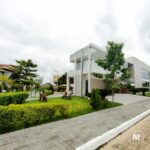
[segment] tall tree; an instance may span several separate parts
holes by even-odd
[[[37,74],[37,65],[32,62],[32,60],[28,59],[27,61],[25,60],[16,60],[17,65],[13,67],[15,68],[13,73],[11,74],[10,79],[14,80],[14,82],[18,84],[18,83],[22,85],[22,89],[24,86],[25,88],[31,86],[29,85],[33,85],[35,83],[35,79],[38,75]]]
[[[67,75],[66,71],[58,80],[58,83],[59,85],[66,84]]]
[[[127,68],[124,67],[125,60],[123,52],[122,53],[123,43],[119,44],[112,42],[108,41],[110,42],[107,42],[106,51],[107,51],[106,58],[103,60],[100,59],[96,60],[96,63],[107,71],[108,73],[104,75],[96,73],[92,73],[97,77],[105,79],[104,80],[107,84],[110,89],[111,87],[112,93],[112,99],[114,102],[114,91],[115,89],[120,87],[120,85],[128,83],[130,75],[127,69]]]

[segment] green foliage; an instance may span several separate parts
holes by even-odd
[[[0,93],[0,105],[4,105],[15,104],[21,104],[25,102],[25,101],[28,97],[28,93],[26,92],[10,92],[8,93]]]
[[[9,78],[7,75],[0,75],[0,82],[2,82],[2,89],[6,90],[7,92],[8,88],[7,85],[12,86],[13,85],[13,81],[10,79]]]
[[[64,117],[62,118],[67,118],[68,116],[68,106],[66,105],[67,106],[63,105],[59,107],[59,110],[60,114]]]
[[[54,93],[52,91],[48,90],[44,90],[45,93],[48,97],[48,95],[52,95]]]
[[[67,73],[64,73],[58,80],[58,84],[61,85],[66,84],[67,77]],[[57,83],[56,82],[56,84],[57,84]]]
[[[0,83],[0,94],[2,91],[2,85]]]
[[[145,95],[145,96],[150,97],[150,92],[146,92]]]
[[[28,59],[27,61],[23,60],[16,60],[17,64],[18,65],[14,66],[14,72],[11,74],[10,79],[14,80],[14,81],[17,85],[18,83],[22,85],[22,87],[24,86],[29,87],[29,86],[34,84],[35,82],[35,80],[34,80],[37,76],[36,71],[37,73],[37,65],[32,62],[32,60]]]
[[[112,94],[111,90],[107,89],[98,89],[100,90],[100,94],[102,98],[102,100],[105,100],[106,96],[111,95]]]
[[[140,88],[140,92],[141,91],[143,96],[145,96],[145,92],[148,92],[149,90],[149,88]]]
[[[106,96],[111,95],[112,91],[111,93],[111,90],[107,89],[96,89],[99,90],[102,100],[105,100]],[[86,95],[87,97],[91,97],[91,93],[87,93]]]
[[[93,89],[91,93],[91,103],[90,101],[91,106],[95,109],[99,109],[102,108],[102,99],[100,95],[100,91],[97,89]]]
[[[4,133],[9,131],[13,131],[19,129],[26,128],[31,126],[40,124],[46,122],[52,121],[58,112],[59,114],[60,112],[61,117],[64,118],[68,116],[68,105],[52,105],[54,106],[47,104],[39,104],[33,105],[35,104],[29,105],[16,105],[12,104],[14,105],[4,106],[0,106],[0,133]]]
[[[130,74],[128,72],[127,68],[124,68],[123,66],[125,62],[124,55],[122,51],[123,46],[122,42],[121,44],[119,44],[112,42],[108,42],[106,47],[107,55],[106,53],[106,58],[104,60],[98,59],[100,60],[96,60],[97,65],[105,69],[108,73],[104,75],[103,74],[103,79],[107,84],[109,89],[110,88],[113,93],[115,89],[119,88],[120,84],[123,83],[125,84],[129,82],[129,78]],[[101,78],[102,78],[102,75],[100,74],[96,74],[94,73],[95,76]]]
[[[7,92],[8,88],[5,81],[2,81],[2,85],[1,83],[3,90],[6,90]]]
[[[134,87],[131,89],[129,90],[134,94],[139,93],[137,92],[142,92],[142,95],[145,96],[145,92],[148,92],[149,90],[149,88],[134,88]]]
[[[41,91],[43,91],[47,92],[47,94],[51,95],[52,94],[54,93],[54,88],[52,84],[48,83],[45,84],[41,86],[42,87],[38,89]],[[50,92],[48,92],[48,91],[49,91]]]

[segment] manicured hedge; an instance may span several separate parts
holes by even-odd
[[[10,92],[8,93],[0,93],[0,105],[4,105],[15,104],[20,104],[24,103],[26,99],[27,99],[29,94],[26,92]]]
[[[0,106],[0,133],[5,133],[11,131],[18,130],[16,129],[21,129],[36,125],[53,120],[56,116],[58,116],[62,118],[66,118],[68,115],[68,110],[69,106],[67,105],[52,105],[45,103],[47,104],[42,104],[24,105],[16,105],[12,104],[8,106]]]

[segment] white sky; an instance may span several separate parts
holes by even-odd
[[[149,64],[150,64],[150,16],[149,18],[150,10],[150,0],[0,0],[0,64],[15,64],[15,59],[33,59],[33,62],[37,63],[38,65],[39,74],[44,77],[44,81],[51,81],[52,74],[56,73],[55,69],[60,73],[70,70],[72,66],[69,61],[70,54],[92,42],[100,46],[105,48],[107,41],[112,40],[116,42],[124,42],[124,52],[126,57],[130,56],[134,56]]]

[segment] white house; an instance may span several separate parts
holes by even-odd
[[[74,95],[80,96],[84,96],[87,92],[91,92],[91,91],[94,87],[95,89],[97,88],[101,89],[105,88],[105,84],[102,79],[96,77],[92,75],[94,72],[97,73],[106,74],[107,72],[102,68],[95,63],[95,60],[100,59],[104,59],[106,55],[106,52],[100,47],[94,44],[91,43],[86,46],[72,54],[70,57],[70,62],[73,63],[74,63],[74,70],[67,73],[67,92],[71,89],[69,88],[73,88],[73,91]],[[131,57],[126,59],[125,67],[127,67],[128,68],[131,75],[131,79],[130,79],[132,83],[135,87],[149,87],[150,85],[150,66],[147,65],[141,61],[134,57]]]
[[[150,88],[150,66],[141,61],[135,57],[130,57],[126,59],[126,63],[129,71],[131,75],[131,79],[130,79],[132,84],[134,85],[132,86],[139,87],[145,87]]]

